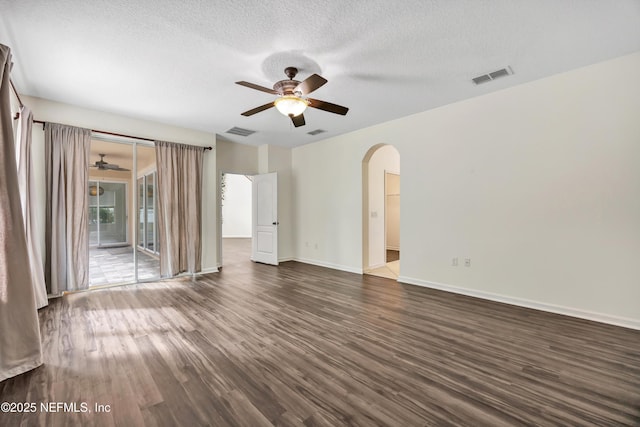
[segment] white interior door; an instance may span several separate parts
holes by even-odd
[[[252,203],[253,220],[252,239],[252,261],[275,265],[278,265],[278,236],[277,195],[277,173],[269,173],[253,176]]]

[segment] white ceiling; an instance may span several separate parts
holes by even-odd
[[[640,0],[399,0],[325,0],[321,1],[227,0],[113,0],[106,2],[79,0],[0,0],[0,42],[12,47],[15,65],[12,75],[20,93],[99,110],[221,134],[233,141],[250,144],[300,145],[569,70],[640,50]],[[294,129],[287,118],[272,109],[245,118],[239,113],[274,100],[274,96],[233,84],[240,79],[268,87],[285,77],[283,71],[288,65],[300,68],[299,81],[316,72],[330,81],[310,96],[351,108],[345,117],[313,109],[306,110],[306,126]],[[470,78],[511,65],[514,75],[475,87]],[[249,137],[234,136],[224,132],[235,126],[258,131]],[[306,133],[318,128],[328,131],[315,137]]]

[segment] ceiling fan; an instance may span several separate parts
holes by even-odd
[[[298,69],[294,67],[287,67],[284,71],[289,80],[282,80],[275,83],[272,89],[244,81],[238,81],[236,84],[268,93],[279,96],[275,101],[274,101],[241,113],[247,117],[275,106],[283,115],[290,117],[294,126],[297,127],[305,125],[305,121],[303,113],[308,106],[314,108],[337,114],[344,115],[348,112],[348,108],[328,102],[306,97],[309,94],[327,83],[327,80],[316,74],[310,76],[301,82],[294,79],[298,72]]]
[[[97,161],[96,161],[94,165],[90,165],[90,167],[94,167],[99,169],[100,170],[104,170],[125,171],[131,171],[128,169],[122,168],[115,164],[111,164],[104,161],[104,156],[105,158],[106,154],[99,154],[101,160]]]

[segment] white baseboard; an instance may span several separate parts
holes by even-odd
[[[359,274],[363,274],[363,268],[355,268],[347,266],[336,264],[315,260],[303,258],[296,258],[291,259],[298,262],[299,262],[337,270],[353,273]]]
[[[219,272],[219,269],[216,267],[212,267],[210,268],[203,269],[199,272],[195,274],[198,275],[211,273],[215,273]]]
[[[291,256],[287,257],[283,257],[278,259],[278,261],[279,263],[284,262],[291,261],[295,260],[295,258]]]
[[[592,312],[580,309],[562,306],[513,297],[496,294],[464,288],[402,276],[400,276],[397,281],[405,283],[460,294],[497,302],[549,312],[588,320],[633,329],[640,330],[640,319],[635,319],[620,317],[602,313]]]

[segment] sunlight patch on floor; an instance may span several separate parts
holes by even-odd
[[[366,274],[381,277],[397,280],[399,275],[400,267],[400,261],[396,260],[388,263],[384,266],[374,269],[366,271]]]

